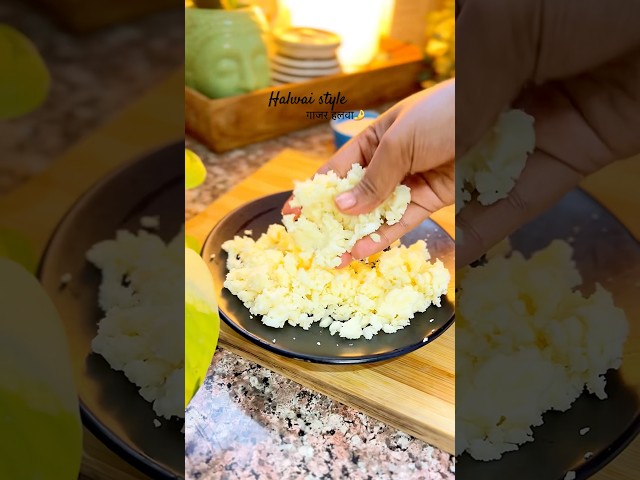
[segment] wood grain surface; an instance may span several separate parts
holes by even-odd
[[[223,324],[219,344],[268,368],[276,371],[312,389],[320,392],[448,452],[453,452],[455,428],[455,338],[454,326],[432,343],[414,352],[396,359],[367,365],[321,365],[290,359],[271,353],[248,341]],[[253,199],[292,188],[294,180],[302,180],[311,176],[325,159],[311,157],[298,151],[285,150],[186,224],[186,232],[202,241],[213,227],[225,214]],[[433,217],[450,235],[454,235],[454,211],[452,206],[435,213]],[[449,298],[453,301],[455,279],[451,280]]]

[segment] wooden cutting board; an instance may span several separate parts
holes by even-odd
[[[267,351],[250,342],[223,325],[221,329],[220,344],[227,349],[280,373],[307,387],[320,392],[448,452],[454,452],[455,414],[455,334],[453,326],[432,343],[412,353],[396,359],[368,365],[321,365],[285,358]],[[285,150],[212,204],[186,224],[186,232],[203,241],[212,228],[225,214],[253,199],[293,188],[293,181],[309,178],[326,159],[314,157],[292,150]],[[433,217],[450,235],[454,235],[454,208],[450,207],[436,213]],[[451,279],[449,298],[453,301],[455,278]]]

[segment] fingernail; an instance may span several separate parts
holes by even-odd
[[[335,200],[336,203],[340,209],[347,209],[351,208],[356,205],[357,201],[355,195],[351,192],[344,192],[336,197]]]

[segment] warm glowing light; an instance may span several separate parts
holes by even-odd
[[[279,0],[278,27],[283,28],[290,27],[309,27],[331,31],[341,36],[342,44],[338,52],[339,61],[346,72],[368,64],[373,60],[378,51],[380,35],[389,29],[389,23],[393,8],[393,0],[325,0],[321,1],[307,0]]]

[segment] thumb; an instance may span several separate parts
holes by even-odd
[[[354,188],[339,195],[335,199],[336,205],[344,214],[357,215],[371,212],[388,198],[408,173],[411,162],[407,155],[402,154],[409,148],[397,140],[397,136],[392,126],[384,135],[374,153],[362,179]]]

